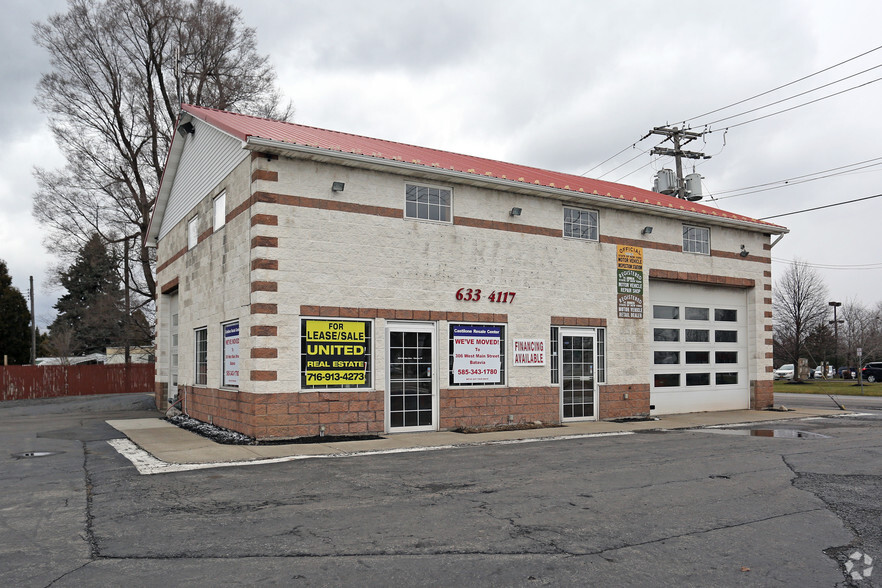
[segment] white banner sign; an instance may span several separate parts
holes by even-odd
[[[453,384],[502,384],[501,363],[501,327],[497,326],[469,325],[454,325],[452,329],[454,342],[453,349],[454,358],[453,365]]]
[[[542,339],[515,339],[513,342],[513,357],[512,366],[546,366],[545,341]]]
[[[239,371],[239,324],[236,322],[223,325],[224,344],[223,383],[223,387],[238,387]]]

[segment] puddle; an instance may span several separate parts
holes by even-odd
[[[721,434],[747,436],[787,438],[798,439],[830,438],[829,436],[812,432],[789,429],[711,429],[694,429],[695,431]]]

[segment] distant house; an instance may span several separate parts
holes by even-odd
[[[82,356],[62,357],[45,357],[36,359],[36,365],[40,366],[55,365],[79,365],[102,364],[107,363],[107,355],[99,353],[94,353]]]
[[[259,438],[433,430],[534,421],[561,422],[683,412],[770,407],[772,403],[771,243],[785,227],[634,187],[454,153],[185,105],[168,156],[147,242],[157,247],[157,401],[161,404],[180,396],[187,414]]]
[[[150,346],[148,347],[130,347],[130,363],[153,363],[155,360],[155,347]],[[125,347],[106,347],[107,364],[120,364],[125,363]]]

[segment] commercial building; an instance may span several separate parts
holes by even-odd
[[[157,247],[157,400],[161,405],[178,396],[190,416],[262,439],[446,429],[538,421],[553,422],[686,412],[769,407],[772,403],[771,246],[786,228],[704,205],[629,186],[491,160],[193,106],[184,106],[169,154],[148,237]]]

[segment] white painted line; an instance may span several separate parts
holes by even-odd
[[[461,444],[359,451],[320,455],[297,455],[244,461],[197,463],[171,463],[160,460],[139,447],[128,439],[112,439],[107,441],[118,453],[132,462],[141,475],[149,475],[215,468],[263,465],[310,459],[323,459],[411,453],[463,448],[490,445],[504,445],[591,438],[633,435],[633,431],[587,434],[577,434],[561,436],[479,442]]]

